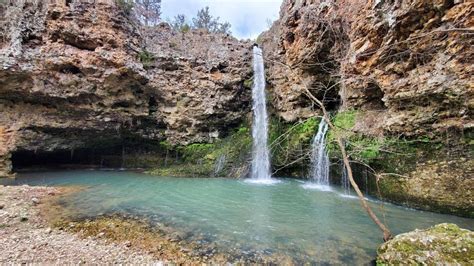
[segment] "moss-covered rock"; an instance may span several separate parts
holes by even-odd
[[[248,163],[250,155],[252,141],[249,127],[243,125],[237,129],[230,135],[224,139],[218,140],[214,143],[194,143],[186,146],[168,147],[175,156],[174,160],[169,160],[169,162],[147,172],[153,175],[162,176],[185,177],[228,177],[237,178],[246,175],[246,169],[248,169]]]
[[[294,123],[285,123],[275,118],[271,120],[270,126],[269,139],[272,162],[272,166],[276,170],[278,175],[294,177],[300,178],[306,176],[307,169],[309,166],[311,146],[311,141],[317,131],[320,119],[314,117]]]
[[[377,265],[474,265],[474,234],[472,231],[460,228],[454,224],[440,224],[425,230],[417,230],[407,233],[398,235],[393,239],[383,244],[377,251]]]
[[[337,130],[329,130],[327,139],[329,153],[333,161],[342,157],[336,142],[336,135],[341,136],[345,139],[346,149],[352,161],[358,162],[362,165],[368,165],[373,168],[369,171],[355,167],[355,178],[367,188],[369,193],[392,202],[431,211],[454,214],[469,217],[474,217],[474,180],[470,176],[474,168],[474,161],[469,158],[470,150],[469,144],[472,137],[469,132],[453,133],[447,136],[425,136],[413,138],[380,135],[376,136],[364,134],[357,130],[357,125],[366,114],[361,111],[354,111],[350,110],[338,113],[331,119]],[[378,177],[378,182],[375,174],[371,171],[375,170]]]

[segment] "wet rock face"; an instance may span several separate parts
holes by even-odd
[[[0,56],[0,123],[5,130],[13,133],[9,135],[11,145],[5,146],[0,134],[0,169],[10,169],[9,157],[12,150],[36,152],[66,150],[94,147],[98,145],[121,145],[124,138],[140,139],[143,143],[167,140],[173,144],[183,144],[202,141],[208,141],[226,134],[229,128],[239,124],[248,110],[250,90],[242,84],[250,77],[249,47],[233,38],[225,36],[214,36],[205,32],[175,33],[168,28],[159,27],[152,29],[154,34],[145,31],[127,17],[121,9],[105,1],[95,3],[59,1],[49,5],[44,1],[28,1],[1,8],[2,17],[10,19],[0,24],[2,33]],[[154,53],[152,62],[140,60],[140,56],[145,50]]]
[[[440,224],[425,230],[417,230],[407,233],[398,235],[393,239],[383,244],[378,250],[377,265],[420,264],[426,265],[439,264],[444,265],[448,264],[463,265],[470,265],[474,260],[474,234],[472,231],[460,228],[454,224]]]

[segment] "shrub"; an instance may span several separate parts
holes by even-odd
[[[118,7],[122,9],[125,14],[129,15],[131,14],[134,7],[134,1],[132,0],[116,0],[116,3]]]
[[[180,30],[182,33],[186,33],[190,31],[191,29],[191,28],[188,24],[184,24],[181,28],[180,26]]]
[[[140,61],[143,65],[147,66],[151,64],[155,59],[154,54],[146,50],[142,50],[138,55]]]

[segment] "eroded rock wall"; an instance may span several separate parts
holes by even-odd
[[[146,50],[154,54],[155,59],[146,66],[150,77],[150,85],[159,90],[161,100],[158,105],[158,111],[163,115],[163,122],[168,126],[165,133],[168,140],[173,143],[186,144],[196,142],[212,142],[212,139],[224,137],[229,129],[239,125],[248,113],[251,100],[250,89],[252,73],[251,43],[238,41],[232,36],[221,34],[210,34],[203,30],[194,30],[186,32],[175,32],[165,22],[146,32]]]
[[[472,177],[472,137],[473,65],[473,42],[472,33],[474,4],[470,1],[430,1],[424,0],[408,1],[398,0],[366,1],[284,0],[281,10],[280,20],[276,21],[270,30],[260,36],[259,40],[264,47],[268,68],[267,74],[273,96],[273,103],[276,115],[287,121],[296,121],[320,113],[305,94],[307,89],[325,103],[327,109],[334,111],[357,110],[358,116],[350,131],[370,140],[364,144],[379,143],[386,138],[396,151],[397,141],[410,142],[410,155],[383,157],[394,159],[393,164],[403,164],[411,167],[389,167],[404,177],[390,177],[385,174],[384,198],[417,207],[472,216],[474,204],[471,198],[474,181]],[[416,143],[432,143],[428,152]],[[381,167],[377,171],[384,172],[389,168]],[[436,188],[427,186],[432,181]],[[451,197],[441,195],[457,195]]]
[[[109,1],[11,1],[1,6],[2,20],[1,27],[2,37],[0,57],[0,125],[9,132],[10,145],[5,145],[2,137],[0,155],[2,175],[11,168],[10,157],[13,151],[41,152],[67,150],[94,148],[122,145],[125,138],[139,139],[142,143],[166,140],[173,144],[184,144],[203,141],[210,141],[223,135],[232,127],[238,125],[248,111],[249,91],[243,82],[250,77],[248,46],[228,36],[212,36],[206,32],[179,34],[161,26],[146,31],[131,20],[123,9]],[[151,58],[143,59],[142,54],[152,52]],[[209,47],[215,48],[215,52],[209,51]]]

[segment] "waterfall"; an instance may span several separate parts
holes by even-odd
[[[326,134],[328,130],[328,125],[324,119],[322,119],[319,125],[318,131],[312,142],[312,148],[311,165],[310,176],[316,185],[329,186],[329,158],[326,149],[326,144],[325,140]]]
[[[270,162],[268,144],[268,117],[266,105],[265,80],[264,64],[262,50],[258,47],[254,45],[253,52],[254,85],[252,89],[253,107],[252,105],[253,113],[253,124],[252,129],[253,145],[252,154],[251,177],[250,182],[261,183],[272,183],[275,181],[271,178],[270,167]]]
[[[224,167],[226,163],[226,154],[221,154],[223,155],[220,155],[215,163],[214,168],[214,176],[218,176],[224,168]]]
[[[349,180],[347,170],[343,162],[342,164],[342,170],[341,185],[344,190],[344,194],[349,195],[350,193],[351,186]]]

